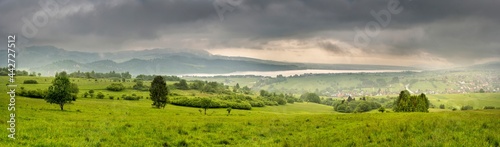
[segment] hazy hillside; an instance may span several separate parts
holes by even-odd
[[[413,70],[416,68],[396,66],[372,65],[326,64],[290,63],[256,59],[241,57],[233,57],[213,55],[204,50],[182,49],[155,49],[136,51],[126,51],[102,53],[95,53],[75,51],[70,51],[50,46],[33,46],[17,51],[17,69],[27,69],[31,71],[41,72],[44,75],[52,75],[56,72],[61,71],[86,71],[107,72],[112,71],[123,72],[128,71],[132,74],[175,74],[173,75],[200,73],[215,74],[228,73],[240,71],[275,71],[288,70],[311,69],[353,70]],[[0,52],[0,55],[5,56],[6,52]],[[3,62],[0,65],[5,67],[7,63]]]

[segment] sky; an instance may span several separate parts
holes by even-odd
[[[112,52],[128,50],[140,50],[157,48],[174,49],[196,49],[205,50],[213,54],[231,56],[239,56],[278,61],[338,64],[368,64],[414,66],[435,68],[476,64],[500,60],[500,0],[310,0],[92,0],[81,0],[77,1],[61,0],[22,1],[16,0],[0,0],[0,36],[15,34],[21,39],[24,46],[49,45],[68,50],[91,52]],[[6,40],[0,42],[0,46],[7,46]]]

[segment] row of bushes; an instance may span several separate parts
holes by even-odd
[[[122,99],[127,100],[136,100],[143,99],[143,96],[137,96],[136,94],[128,95],[123,94],[122,97]]]
[[[473,106],[467,105],[465,106],[463,106],[459,109],[464,110],[473,110]],[[500,109],[500,107],[488,106],[484,106],[483,109]]]
[[[37,84],[39,83],[35,80],[26,80],[22,83],[25,84]]]
[[[238,109],[251,110],[252,106],[249,102],[245,101],[238,102],[232,101],[228,101],[212,98],[211,99],[211,103],[209,107],[210,108],[229,108]],[[197,107],[201,108],[203,106],[202,102],[202,98],[196,97],[197,98],[177,97],[176,98],[172,98],[170,102],[174,105],[184,106],[193,107]]]
[[[20,92],[16,93],[21,96],[33,98],[38,98],[43,99],[47,94],[47,90],[44,90],[38,89],[36,90],[21,90]]]
[[[353,101],[351,102],[347,102],[341,103],[343,102],[338,103],[334,103],[334,110],[338,112],[348,113],[357,112],[365,112],[380,108],[381,106],[382,105],[376,102],[364,101]]]

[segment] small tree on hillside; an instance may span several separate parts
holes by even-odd
[[[53,85],[48,88],[48,92],[46,98],[45,96],[45,100],[49,103],[53,104],[57,104],[59,105],[61,110],[64,110],[64,104],[69,103],[70,103],[75,100],[71,92],[75,89],[71,89],[71,83],[68,77],[67,76],[66,72],[62,72],[58,74],[56,74],[56,77],[52,83]]]
[[[201,108],[205,109],[204,110],[204,114],[206,115],[206,113],[207,109],[211,107],[213,102],[212,101],[210,98],[201,98]]]
[[[164,108],[168,100],[168,98],[167,96],[169,92],[166,83],[163,78],[164,77],[158,76],[156,76],[151,84],[150,93],[151,100],[153,101],[153,104],[151,104],[157,108]]]
[[[385,108],[384,107],[380,107],[378,110],[379,112],[384,113],[385,112]]]
[[[94,96],[94,90],[89,90],[89,92],[88,92],[91,98],[95,97]]]
[[[230,115],[232,108],[230,107],[228,108],[227,109],[228,115]]]

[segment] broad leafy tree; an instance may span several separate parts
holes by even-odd
[[[56,77],[52,83],[53,85],[48,88],[48,92],[46,98],[45,96],[45,100],[49,103],[53,104],[57,104],[59,105],[61,110],[64,110],[64,105],[67,103],[71,103],[71,102],[76,100],[76,98],[72,92],[78,92],[78,88],[70,82],[66,72],[62,72],[58,74],[56,74]]]
[[[201,106],[204,110],[204,114],[206,115],[206,112],[208,108],[212,107],[213,103],[211,99],[209,98],[201,98]]]

